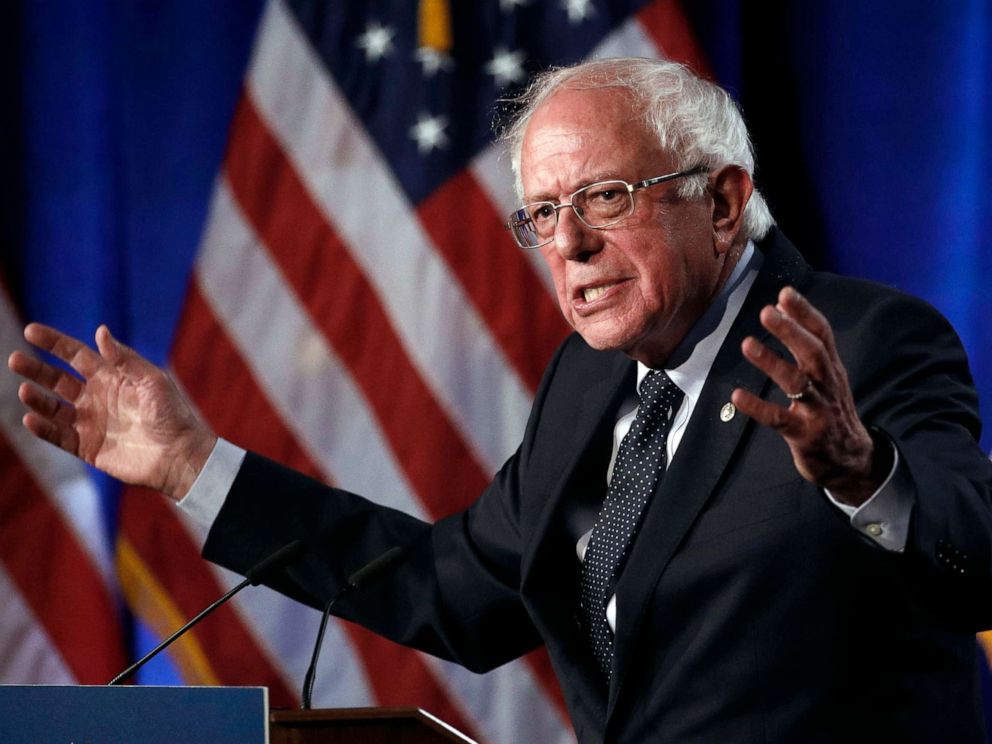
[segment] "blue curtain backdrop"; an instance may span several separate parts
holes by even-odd
[[[4,46],[8,109],[3,115],[4,155],[3,264],[10,287],[26,317],[52,324],[86,340],[100,323],[107,323],[119,337],[159,364],[166,361],[237,98],[264,0],[163,0],[156,2],[46,0],[15,5]],[[146,683],[175,683],[180,680],[164,654],[139,677]],[[94,472],[104,491],[108,524],[113,528],[118,487]],[[135,627],[135,647],[143,650],[154,644],[142,627]]]
[[[762,3],[760,11],[741,0],[699,0],[684,4],[718,79],[730,88],[742,103],[756,143],[760,182],[781,225],[817,267],[874,279],[927,299],[948,316],[966,344],[983,404],[983,449],[992,447],[992,204],[992,5],[986,0],[962,0],[952,3],[840,0]]]
[[[984,405],[984,449],[992,448],[992,302],[988,289],[992,266],[992,15],[987,2],[926,3],[892,0],[870,3],[842,0],[763,4],[760,12],[738,0],[702,0],[685,4],[716,75],[742,102],[757,143],[760,181],[781,224],[815,265],[886,282],[928,299],[949,317],[965,341]],[[50,322],[87,339],[101,321],[155,362],[165,361],[263,0],[129,2],[49,0],[12,5],[0,34],[6,102],[0,121],[0,155],[3,159],[2,262],[11,289],[29,318]],[[172,680],[168,664],[159,664],[151,679]],[[106,483],[109,522],[113,520],[114,488]]]

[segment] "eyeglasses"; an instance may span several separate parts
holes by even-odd
[[[697,175],[708,171],[704,165],[690,169],[644,180],[632,184],[622,180],[601,181],[581,187],[571,195],[568,202],[558,204],[548,201],[534,202],[514,211],[505,225],[521,248],[532,249],[546,245],[553,240],[560,210],[570,207],[582,223],[593,229],[602,229],[618,223],[634,211],[633,193],[638,190],[670,181],[682,177]]]

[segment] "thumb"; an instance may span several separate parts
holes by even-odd
[[[128,349],[112,335],[106,324],[101,324],[98,328],[95,334],[95,339],[98,350],[100,354],[109,364],[118,364]]]

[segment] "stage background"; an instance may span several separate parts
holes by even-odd
[[[511,203],[505,164],[487,143],[496,97],[512,92],[526,70],[595,53],[667,54],[709,72],[740,100],[758,149],[758,180],[780,225],[817,267],[875,279],[924,297],[948,316],[965,342],[983,402],[985,452],[992,446],[992,198],[992,13],[987,3],[862,2],[829,0],[751,4],[730,0],[628,2],[496,0],[469,10],[445,3],[147,2],[49,0],[8,4],[0,32],[0,69],[6,99],[0,120],[4,348],[14,348],[20,318],[49,322],[87,340],[100,322],[155,362],[168,365],[219,432],[310,472],[431,518],[465,504],[513,446],[543,363],[565,331],[539,271],[498,228],[503,209]],[[5,375],[0,480],[0,587],[10,599],[0,611],[0,682],[99,682],[233,580],[196,558],[197,531],[154,495],[128,492],[18,433],[15,382]],[[414,703],[433,709],[485,740],[570,740],[557,695],[542,654],[479,679],[339,624],[326,652],[317,701],[328,705]],[[277,701],[294,703],[316,623],[314,615],[259,589],[141,676],[144,682],[269,683]],[[450,479],[440,468],[453,451],[460,466]]]

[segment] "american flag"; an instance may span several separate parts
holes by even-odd
[[[517,445],[543,366],[567,331],[537,256],[517,250],[500,225],[515,203],[508,161],[491,141],[494,114],[535,70],[592,56],[665,56],[705,67],[677,0],[610,2],[603,0],[369,3],[270,1],[264,9],[169,362],[174,376],[218,434],[316,477],[425,519],[435,519],[468,505]],[[97,493],[82,467],[22,434],[12,382],[4,394],[4,487],[0,578],[9,599],[0,610],[0,649],[7,681],[103,682],[124,664],[117,592],[132,612],[163,636],[236,582],[235,576],[200,559],[201,532],[161,497],[127,492],[121,502],[114,568],[105,549]],[[387,642],[349,623],[330,627],[314,697],[316,706],[413,705],[425,708],[480,741],[570,741],[574,737],[544,651],[481,676]],[[185,683],[268,686],[273,706],[295,706],[319,619],[316,613],[266,589],[243,593],[173,648]],[[70,602],[87,607],[85,624],[59,622],[59,610]],[[19,324],[10,310],[2,320],[12,349]],[[24,537],[66,546],[52,555]],[[50,590],[73,585],[74,600]]]

